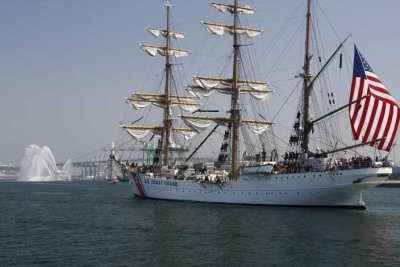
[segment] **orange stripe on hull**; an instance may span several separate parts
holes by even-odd
[[[132,172],[131,171],[132,176],[137,188],[138,188],[139,192],[142,197],[145,197],[145,191],[141,183],[140,179],[137,175],[136,173]]]

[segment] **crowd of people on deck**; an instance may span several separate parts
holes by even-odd
[[[342,170],[355,169],[377,167],[386,167],[390,166],[390,163],[386,157],[381,158],[376,155],[375,160],[368,156],[364,157],[360,156],[354,156],[350,158],[329,158],[325,163],[325,171],[331,171]],[[307,171],[312,170],[312,166],[301,166],[299,159],[299,153],[295,152],[285,153],[282,163],[276,169],[281,170],[278,172],[291,173],[295,173],[300,172],[302,168],[304,172]]]

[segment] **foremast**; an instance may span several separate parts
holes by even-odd
[[[150,104],[163,109],[163,122],[162,126],[130,125],[121,125],[133,137],[137,139],[143,139],[150,133],[161,136],[159,144],[162,160],[161,164],[164,166],[171,166],[172,134],[174,132],[181,134],[187,140],[193,137],[196,133],[192,128],[173,127],[172,106],[180,106],[183,110],[192,112],[198,108],[198,104],[193,96],[174,95],[171,93],[172,77],[172,62],[171,57],[179,58],[189,55],[187,50],[172,47],[171,38],[179,39],[184,38],[184,33],[180,32],[172,31],[170,25],[170,10],[172,6],[170,0],[166,0],[166,29],[147,28],[149,33],[157,37],[161,36],[165,38],[165,46],[161,46],[148,44],[141,44],[142,49],[151,56],[155,56],[158,54],[165,57],[165,79],[164,94],[140,93],[133,93],[130,97],[126,99],[135,109],[138,109],[149,106]]]

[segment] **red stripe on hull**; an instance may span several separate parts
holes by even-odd
[[[145,191],[140,181],[140,179],[135,172],[131,172],[132,176],[137,188],[138,188],[139,192],[142,197],[145,197]]]

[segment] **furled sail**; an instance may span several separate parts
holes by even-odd
[[[200,99],[208,97],[212,95],[215,91],[213,90],[207,89],[197,85],[186,85],[186,90],[194,96]]]
[[[232,92],[232,87],[227,87],[217,86],[210,88],[205,88],[201,86],[197,85],[186,85],[186,89],[193,95],[199,98],[199,99],[208,97],[212,95],[215,91],[217,91],[224,94],[231,94]],[[258,100],[263,101],[267,99],[272,95],[273,91],[271,90],[258,90],[251,88],[246,88],[240,87],[240,92],[241,94],[248,93],[253,97]]]
[[[161,36],[166,37],[168,36],[168,31],[163,29],[149,28],[147,28],[148,32],[157,37],[161,35]],[[179,32],[169,31],[169,36],[174,38],[176,39],[180,39],[184,38],[185,34],[181,32]]]
[[[248,128],[254,133],[254,134],[259,135],[263,133],[269,129],[269,125],[267,124],[250,123],[247,123]]]
[[[400,111],[399,106],[386,88],[356,47],[355,48],[353,76],[350,95],[350,103],[365,96],[365,98],[350,106],[349,112],[353,135],[354,139],[364,142],[372,141],[383,138],[383,139],[375,144],[371,142],[371,146],[377,145],[377,149],[391,151],[399,124],[400,116]]]
[[[188,126],[200,132],[205,130],[210,126],[212,122],[216,123],[222,126],[228,126],[231,121],[231,118],[219,117],[197,116],[185,115],[181,115],[182,118]],[[248,119],[242,119],[241,122],[245,124],[251,130],[258,135],[268,130],[269,126],[273,123],[269,121],[263,121]]]
[[[183,136],[186,141],[191,139],[192,138],[197,135],[198,132],[193,130],[190,128],[174,128],[173,131],[174,131],[182,136]]]
[[[248,92],[250,93],[250,95],[258,100],[262,101],[266,100],[272,95],[272,91],[270,90],[252,90]]]
[[[161,126],[146,126],[126,125],[121,125],[121,127],[127,131],[131,136],[138,140],[144,139],[148,134],[161,135],[163,131],[163,127]],[[188,140],[194,137],[198,132],[195,131],[191,128],[172,128],[173,131],[179,134],[184,137],[185,140]]]
[[[230,25],[218,24],[214,23],[202,22],[203,26],[204,25],[208,32],[209,32],[216,35],[221,36],[225,33],[227,33],[233,35],[235,31],[234,27]],[[248,37],[253,38],[259,36],[262,32],[262,30],[249,28],[237,27],[236,28],[236,33],[239,34],[246,34]]]
[[[235,11],[235,7],[236,6],[227,4],[221,3],[211,3],[211,6],[215,7],[217,9],[221,12],[229,11],[229,12],[233,14]],[[239,7],[238,5],[236,8],[236,13],[241,13],[245,15],[252,15],[254,14],[256,10],[247,6]]]
[[[268,130],[270,125],[274,123],[273,122],[264,120],[263,121],[250,119],[242,119],[241,122],[245,124],[254,134],[259,135],[263,133]]]
[[[198,85],[206,89],[210,89],[220,85],[227,86],[232,86],[233,80],[228,78],[214,77],[195,76],[194,78],[194,82]],[[258,90],[263,90],[267,89],[268,82],[267,84],[267,82],[252,80],[238,80],[237,84],[240,86],[246,85],[253,89]]]
[[[229,118],[221,117],[215,117],[199,116],[181,115],[181,117],[187,125],[188,126],[199,132],[203,131],[208,128],[211,124],[213,122],[214,122],[220,125],[228,125],[228,124],[230,120]]]
[[[167,54],[167,49],[169,54],[169,55],[173,55],[177,58],[184,57],[189,55],[189,51],[183,49],[171,48],[168,49],[165,47],[153,45],[141,44],[142,49],[148,54],[154,57],[155,56],[158,54],[164,56]]]
[[[158,107],[165,108],[165,96],[162,94],[153,94],[133,93],[130,98],[125,99],[136,109],[140,109],[148,106],[152,104]],[[192,112],[198,109],[199,105],[198,103],[194,101],[194,97],[190,96],[185,96],[171,95],[170,98],[171,102],[171,106],[178,106],[185,111]]]
[[[121,125],[121,127],[127,131],[132,137],[138,140],[144,139],[147,135],[151,133],[157,135],[161,135],[163,128],[164,127],[152,126],[143,126],[125,125]]]

